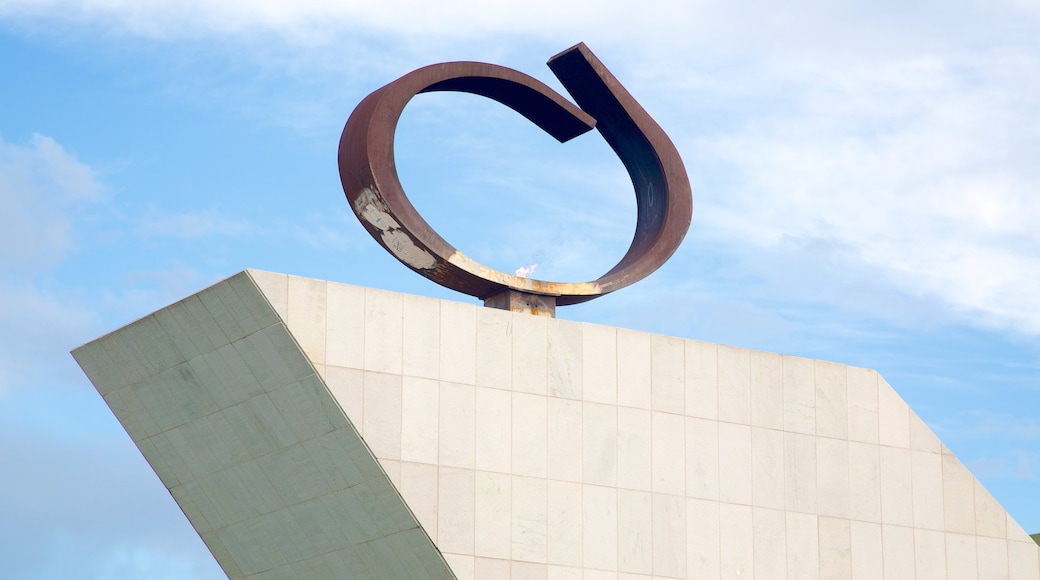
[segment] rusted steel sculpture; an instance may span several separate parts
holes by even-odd
[[[444,286],[483,299],[486,306],[553,316],[556,306],[580,303],[633,284],[656,270],[675,252],[689,228],[692,212],[692,197],[688,178],[678,151],[662,129],[583,43],[550,58],[548,65],[577,103],[577,107],[540,81],[521,72],[493,64],[466,62],[439,63],[420,68],[371,93],[352,112],[341,136],[338,159],[342,186],[354,212],[372,237],[410,269]],[[394,160],[394,133],[402,111],[415,94],[434,91],[467,92],[494,99],[524,116],[563,143],[595,127],[622,161],[632,179],[637,200],[637,222],[634,238],[625,256],[610,271],[594,281],[578,283],[553,282],[512,275],[483,266],[455,249],[433,230],[410,203],[400,183]]]

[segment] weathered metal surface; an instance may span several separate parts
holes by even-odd
[[[339,145],[339,164],[342,187],[357,217],[373,238],[410,269],[442,285],[485,300],[485,305],[496,307],[524,303],[506,291],[553,298],[553,307],[583,302],[628,286],[655,271],[675,252],[689,228],[692,212],[692,197],[688,177],[678,152],[663,130],[584,44],[579,44],[549,59],[548,65],[577,103],[577,107],[534,77],[499,65],[473,62],[453,62],[430,65],[407,74],[370,94],[358,105],[346,123]],[[434,231],[409,202],[397,174],[393,152],[395,129],[404,108],[415,94],[437,91],[467,92],[494,99],[523,115],[562,143],[595,127],[626,166],[638,198],[636,232],[627,253],[616,266],[595,281],[576,283],[550,282],[501,272],[485,266],[459,252]],[[530,304],[549,303],[532,299]]]

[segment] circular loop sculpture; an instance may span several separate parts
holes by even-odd
[[[659,268],[675,252],[689,228],[692,212],[692,197],[688,177],[678,152],[663,130],[583,43],[552,57],[547,64],[575,100],[576,106],[535,78],[503,66],[475,62],[453,62],[430,65],[407,74],[368,95],[352,112],[341,136],[338,158],[342,186],[353,210],[367,231],[388,251],[409,268],[443,286],[483,299],[488,306],[553,315],[556,306],[580,303],[633,284]],[[455,249],[431,228],[408,200],[397,174],[394,156],[394,134],[402,111],[415,94],[436,91],[466,92],[490,98],[512,108],[563,143],[595,127],[622,161],[633,183],[637,201],[637,222],[634,238],[626,254],[610,271],[594,281],[577,283],[552,282],[508,274],[483,266]]]

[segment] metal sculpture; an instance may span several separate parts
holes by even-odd
[[[557,305],[569,305],[587,301],[635,283],[656,270],[675,252],[688,230],[692,213],[692,197],[688,178],[680,156],[667,135],[583,42],[549,59],[548,66],[572,96],[577,106],[532,76],[501,66],[474,62],[437,63],[413,71],[368,95],[355,109],[346,123],[340,141],[338,158],[342,187],[355,214],[372,237],[410,269],[444,286],[483,299],[486,306],[553,316]],[[436,91],[468,92],[493,99],[515,110],[563,143],[596,127],[624,164],[633,183],[637,201],[637,222],[634,238],[626,254],[610,271],[594,281],[577,283],[552,282],[504,273],[481,265],[452,247],[427,224],[409,201],[399,181],[394,160],[394,133],[403,109],[415,94]]]

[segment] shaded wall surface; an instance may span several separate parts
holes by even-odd
[[[537,317],[361,287],[248,270],[76,350],[74,355],[231,578],[420,578],[613,579],[655,578],[864,579],[977,579],[1040,580],[1040,549],[876,371],[604,326]]]

